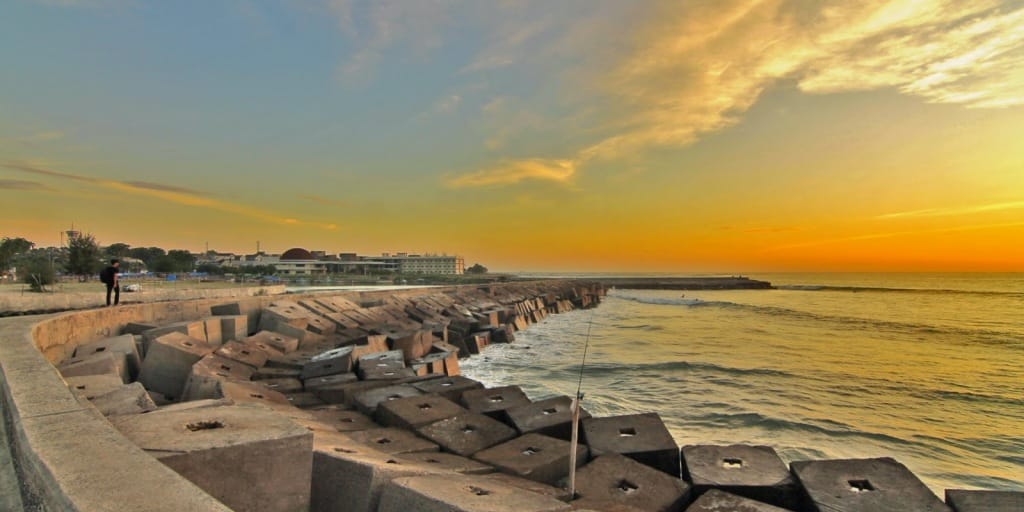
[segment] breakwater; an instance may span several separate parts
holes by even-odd
[[[705,510],[728,505],[756,510],[813,510],[832,490],[830,477],[847,478],[845,493],[899,510],[949,510],[897,462],[885,459],[862,461],[812,461],[787,468],[768,447],[683,447],[681,452],[656,413],[600,418],[583,413],[578,499],[569,502],[559,486],[568,470],[568,398],[533,400],[513,384],[490,389],[458,375],[459,357],[486,350],[488,343],[515,343],[515,333],[550,314],[597,305],[604,291],[591,283],[549,282],[474,288],[421,290],[402,294],[316,295],[252,299],[229,303],[205,301],[73,314],[54,318],[33,327],[31,341],[64,373],[64,394],[85,407],[60,422],[79,421],[97,429],[107,422],[105,436],[84,436],[87,446],[63,444],[63,464],[47,466],[58,473],[78,463],[82,475],[69,475],[50,491],[71,503],[67,510],[162,509],[223,510],[212,496],[236,510],[582,510]],[[108,501],[85,506],[68,495],[75,485],[94,477],[104,462],[133,470],[119,482],[97,482]],[[41,421],[64,414],[69,402],[52,403],[50,415],[42,413],[43,401],[25,395],[24,382],[16,378],[14,389],[4,391],[18,409]],[[53,455],[22,416],[16,447],[23,461]],[[160,490],[139,485],[154,475],[169,480]],[[167,475],[172,470],[197,485],[190,493],[185,481]],[[147,507],[124,506],[132,496]],[[7,357],[1,359],[6,377],[10,368]],[[140,447],[151,463],[138,460]],[[14,374],[33,365],[20,363]]]
[[[741,276],[731,277],[610,277],[596,279],[603,287],[610,288],[645,290],[741,290],[772,289],[771,282],[756,280]]]

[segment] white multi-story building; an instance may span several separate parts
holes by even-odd
[[[402,273],[461,275],[465,270],[464,258],[460,256],[436,255],[424,255],[401,253],[391,254],[385,253],[379,257],[365,257],[364,260],[383,263],[383,269],[390,271]]]

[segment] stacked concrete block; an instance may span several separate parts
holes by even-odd
[[[117,428],[134,443],[232,509],[240,512],[247,511],[289,512],[308,509],[310,496],[313,434],[278,414],[260,407],[234,406],[221,406],[168,412],[159,411],[127,417],[116,424]]]
[[[328,404],[313,393],[309,392],[296,392],[294,393],[285,393],[286,398],[292,406],[303,409],[306,408],[325,405]]]
[[[344,403],[344,398],[343,393],[346,385],[359,380],[354,373],[344,373],[327,376],[317,377],[303,381],[304,390],[315,393],[323,400],[328,403]]]
[[[263,308],[260,314],[259,330],[272,331],[277,331],[279,326],[288,325],[300,329],[305,330],[309,323],[310,313],[296,303],[288,301],[279,301]]]
[[[124,384],[131,381],[126,355],[120,352],[101,352],[65,363],[57,368],[64,378],[97,375],[108,375],[118,377]]]
[[[258,329],[259,320],[261,310],[259,306],[239,303],[238,302],[211,306],[211,314],[215,316],[246,316],[247,322],[246,333],[255,333]]]
[[[690,488],[685,481],[639,463],[629,458],[616,454],[606,454],[596,458],[576,473],[576,489],[579,496],[584,499],[617,503],[638,509],[663,512],[679,511],[689,502]]]
[[[86,399],[91,399],[109,392],[118,389],[124,385],[122,378],[118,375],[110,374],[104,374],[100,375],[90,375],[75,377],[63,377],[70,390],[77,396]]]
[[[237,341],[228,341],[214,351],[216,355],[242,363],[254,370],[258,369],[265,365],[268,356],[266,352],[256,347]]]
[[[356,441],[379,451],[390,454],[398,454],[424,452],[436,452],[440,449],[437,444],[419,437],[403,429],[391,428],[378,428],[372,429],[345,432],[345,435]]]
[[[765,446],[733,445],[724,446],[712,445],[693,445],[682,448],[682,454],[684,475],[692,483],[695,494],[699,495],[710,489],[716,489],[770,504],[783,508],[794,508],[800,503],[800,492],[793,477],[781,459],[771,447]]]
[[[92,401],[93,406],[102,414],[106,416],[113,416],[145,413],[156,410],[157,406],[140,382],[124,385],[117,389],[96,397]]]
[[[1024,492],[1016,491],[949,490],[945,490],[945,502],[956,512],[1019,512],[1024,510]]]
[[[617,453],[675,476],[680,476],[680,461],[679,448],[660,417],[657,413],[644,413],[583,420],[581,432],[584,440],[590,447],[593,457],[609,453]]]
[[[417,330],[412,332],[394,333],[389,336],[389,344],[392,349],[397,350],[401,350],[406,361],[417,359],[423,357],[430,352],[433,342],[433,335],[431,331],[427,330]]]
[[[125,354],[125,362],[130,379],[136,379],[140,370],[142,358],[139,352],[134,335],[125,334],[120,336],[104,339],[79,345],[67,363],[79,361],[104,352],[121,353]]]
[[[352,371],[354,365],[354,361],[352,357],[353,347],[347,346],[333,349],[323,352],[312,357],[310,361],[303,366],[300,376],[303,380],[342,373],[348,373]]]
[[[252,376],[253,381],[272,379],[291,378],[298,379],[302,370],[294,368],[284,368],[268,366],[264,366],[255,370]]]
[[[395,456],[400,460],[408,461],[445,471],[473,475],[484,475],[493,473],[495,470],[493,467],[476,460],[448,453],[438,452],[421,452],[417,453],[408,453]]]
[[[903,465],[891,458],[807,461],[799,461],[791,463],[791,469],[808,497],[808,510],[823,512],[891,512],[904,511],[927,512],[950,512],[949,508],[932,493],[918,478]]]
[[[780,508],[775,506],[715,489],[712,489],[705,493],[686,509],[686,512],[718,512],[725,511],[748,512],[789,512],[789,509]]]
[[[423,394],[411,385],[391,385],[387,386],[363,390],[354,394],[353,405],[361,412],[370,416],[374,416],[381,403],[410,397],[417,397]]]
[[[182,321],[160,326],[142,333],[145,351],[142,355],[147,356],[150,345],[155,339],[170,333],[176,332],[186,335],[191,338],[205,342],[206,338],[205,324],[201,321]]]
[[[222,322],[220,317],[214,316],[200,319],[204,326],[205,338],[210,345],[217,347],[223,344],[224,340],[222,328]]]
[[[382,425],[410,430],[466,412],[465,409],[444,397],[434,394],[395,399],[381,402],[377,408],[376,419]]]
[[[425,394],[436,393],[456,403],[462,403],[461,400],[463,393],[469,390],[483,389],[484,385],[479,382],[463,376],[452,376],[441,378],[428,380],[411,384],[416,388]]]
[[[358,369],[359,378],[366,380],[376,378],[394,379],[404,377],[408,372],[399,372],[406,367],[403,353],[399,350],[391,351],[365,355],[359,358]]]
[[[298,338],[286,336],[279,333],[268,331],[261,331],[244,339],[244,343],[256,346],[263,345],[273,349],[277,352],[285,354],[298,350],[299,342]],[[268,354],[270,358],[276,354]]]
[[[295,393],[302,392],[304,389],[303,383],[299,379],[291,378],[275,378],[271,379],[262,379],[253,381],[252,383],[283,394],[290,393]]]
[[[225,342],[232,341],[240,341],[246,338],[249,334],[248,317],[244,315],[227,315],[214,317],[220,319],[222,340]]]
[[[507,409],[506,413],[512,425],[522,434],[537,433],[568,440],[571,435],[573,419],[572,406],[572,399],[566,396],[561,396],[534,402],[529,404]],[[590,418],[590,414],[581,408],[579,418],[583,420]]]
[[[571,444],[567,441],[539,434],[527,434],[476,453],[473,458],[492,466],[505,473],[551,485],[558,485],[561,479],[568,475]],[[587,445],[579,444],[576,450],[576,462],[578,468],[588,461]]]
[[[220,381],[238,381],[249,382],[253,370],[246,365],[233,360],[221,357],[211,353],[201,359],[193,365],[180,397],[184,401],[219,398],[221,396],[220,389]]]
[[[290,408],[292,407],[284,394],[253,383],[223,381],[219,383],[221,397],[227,399],[236,404],[254,404],[273,409]]]
[[[316,447],[313,456],[313,477],[311,493],[311,511],[329,511],[342,510],[356,512],[377,512],[381,493],[385,484],[397,478],[409,476],[417,476],[438,473],[440,470],[427,465],[361,446],[323,444]]]
[[[140,323],[134,322],[130,322],[122,328],[121,333],[123,334],[138,335],[142,335],[146,331],[157,328],[159,326],[152,324]]]
[[[464,392],[461,398],[462,403],[468,410],[490,416],[503,421],[507,420],[506,411],[511,408],[528,405],[532,403],[519,386],[505,386],[486,389],[468,390]]]
[[[430,440],[439,445],[446,451],[462,456],[469,457],[480,451],[490,447],[510,440],[516,436],[516,431],[510,427],[500,422],[482,414],[468,412],[418,428],[416,432],[423,437]]]
[[[527,512],[559,512],[571,510],[569,505],[551,497],[524,491],[523,489],[505,485],[483,476],[461,475],[435,475],[431,476],[405,477],[395,479],[385,485],[380,499],[379,512]]]
[[[339,432],[350,432],[377,429],[382,426],[376,423],[369,417],[355,410],[343,409],[325,409],[322,407],[307,411],[311,418],[331,426],[335,430]]]
[[[474,355],[482,353],[485,347],[490,344],[491,336],[491,331],[478,331],[469,335],[465,340],[469,352]]]

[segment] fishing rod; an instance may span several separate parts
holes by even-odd
[[[583,354],[580,366],[576,393],[571,403],[572,413],[572,426],[571,441],[569,459],[569,501],[575,499],[575,485],[578,439],[580,408],[580,403],[584,396],[581,390],[582,386],[583,375],[593,322],[594,311],[592,311],[589,319]]]

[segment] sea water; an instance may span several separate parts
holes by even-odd
[[[599,308],[554,315],[516,335],[515,344],[489,346],[483,355],[462,362],[463,373],[489,385],[520,384],[532,398],[576,393],[585,343],[588,351],[582,376],[583,408],[599,416],[658,411],[679,445],[740,443],[772,445],[785,461],[827,458],[895,457],[940,495],[944,488],[1024,490],[1024,274],[764,274],[749,277],[771,281],[777,290],[671,291],[611,290]]]

